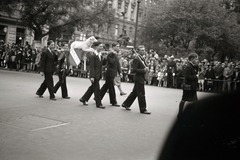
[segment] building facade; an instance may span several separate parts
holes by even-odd
[[[98,37],[100,41],[107,44],[108,43],[110,44],[116,41],[122,42],[123,38],[128,39],[128,41],[127,45],[129,46],[133,46],[135,33],[135,27],[137,15],[137,9],[139,4],[138,21],[138,30],[141,29],[141,22],[148,9],[155,6],[157,0],[109,0],[108,2],[109,8],[111,8],[115,10],[115,14],[116,22],[110,26],[105,26],[96,32],[92,30],[84,29],[82,32],[76,31],[75,38],[77,34],[78,36],[79,34],[80,40],[84,40],[85,37],[89,37],[91,35]]]
[[[32,44],[34,40],[34,32],[30,29],[25,26],[20,19],[20,15],[18,11],[16,10],[13,15],[9,16],[7,14],[1,13],[0,18],[0,41],[7,43],[14,44],[24,44],[27,42],[30,44]]]
[[[141,28],[141,22],[146,11],[149,6],[154,6],[156,0],[108,0],[108,7],[115,9],[115,16],[116,20],[115,24],[107,25],[97,30],[87,29],[83,29],[80,31],[76,30],[74,34],[75,39],[84,40],[88,37],[92,35],[99,37],[99,41],[104,42],[102,43],[110,44],[116,41],[122,41],[122,38],[128,38],[128,45],[133,45],[134,38],[135,32],[135,28],[137,13],[137,5],[139,4],[138,24]],[[34,31],[28,28],[22,23],[20,19],[20,15],[17,10],[10,18],[8,15],[0,14],[0,40],[8,43],[25,44],[27,41],[30,45],[34,45]],[[70,36],[65,36],[68,37]]]

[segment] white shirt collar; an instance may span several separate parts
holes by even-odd
[[[97,56],[101,56],[101,52],[97,52],[97,50],[94,51],[94,52]]]

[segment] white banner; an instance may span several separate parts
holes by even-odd
[[[78,65],[80,64],[80,60],[74,49],[70,49],[70,53],[73,59],[77,66]]]

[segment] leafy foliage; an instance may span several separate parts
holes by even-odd
[[[158,10],[149,10],[146,15],[143,21],[143,25],[147,27],[142,27],[140,35],[145,38],[140,38],[140,42],[145,44],[149,48],[153,48],[157,50],[163,49],[163,47],[168,48],[167,53],[181,56],[181,52],[184,54],[193,50],[198,50],[200,54],[207,55],[210,55],[201,57],[213,60],[214,56],[218,56],[219,59],[223,61],[226,57],[231,60],[232,60],[239,51],[239,34],[240,28],[235,19],[237,15],[234,13],[229,14],[224,8],[220,7],[218,1],[198,0],[172,0],[171,3],[162,0],[157,2],[157,6]],[[209,47],[211,51],[209,53]]]
[[[106,23],[112,24],[114,17],[113,11],[108,8],[107,1],[98,1],[93,4],[91,0],[21,0],[21,7],[22,19],[29,28],[32,28],[35,32],[35,39],[40,39],[44,36],[50,34],[50,36],[55,37],[60,36],[61,31],[66,31],[73,32],[76,25],[78,28],[102,26]]]
[[[21,1],[19,0],[1,0],[0,3],[0,9],[1,7],[0,11],[0,15],[6,13],[9,15],[13,14],[13,11],[14,13],[16,6],[17,8],[17,4]]]

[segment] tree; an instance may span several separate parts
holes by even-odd
[[[1,7],[0,11],[0,15],[3,14],[7,13],[9,15],[14,14],[12,13],[16,10],[15,9],[19,3],[21,1],[19,0],[1,0],[0,5],[0,9]]]
[[[72,33],[74,30],[73,28],[77,26],[79,28],[90,27],[101,26],[107,23],[111,24],[114,20],[114,16],[113,11],[108,8],[108,4],[106,0],[104,1],[98,1],[93,3],[89,0],[21,0],[21,8],[22,20],[26,25],[28,27],[34,30],[35,34],[35,39],[39,40],[46,35],[50,34],[56,37],[61,31],[66,30],[70,30]]]
[[[195,41],[195,48],[199,50],[205,50],[205,53],[212,54],[210,57],[213,57],[218,54],[222,59],[227,56],[230,57],[234,57],[234,54],[238,53],[238,47],[240,43],[238,34],[240,29],[233,20],[237,16],[233,12],[230,16],[224,8],[219,7],[219,1],[197,0],[183,0],[179,1],[177,0],[173,0],[168,2],[164,1],[157,1],[156,6],[160,10],[148,10],[146,16],[143,20],[143,24],[146,28],[142,27],[141,34],[142,39],[140,40],[143,42],[147,42],[146,46],[153,46],[153,44],[159,48],[159,43],[165,47],[169,48],[170,54],[175,54],[172,52],[179,52],[179,49],[171,49],[174,48],[184,48],[190,50],[192,46],[190,48],[190,42]],[[206,48],[213,48],[213,52],[208,52]],[[227,52],[231,50],[231,53]]]

